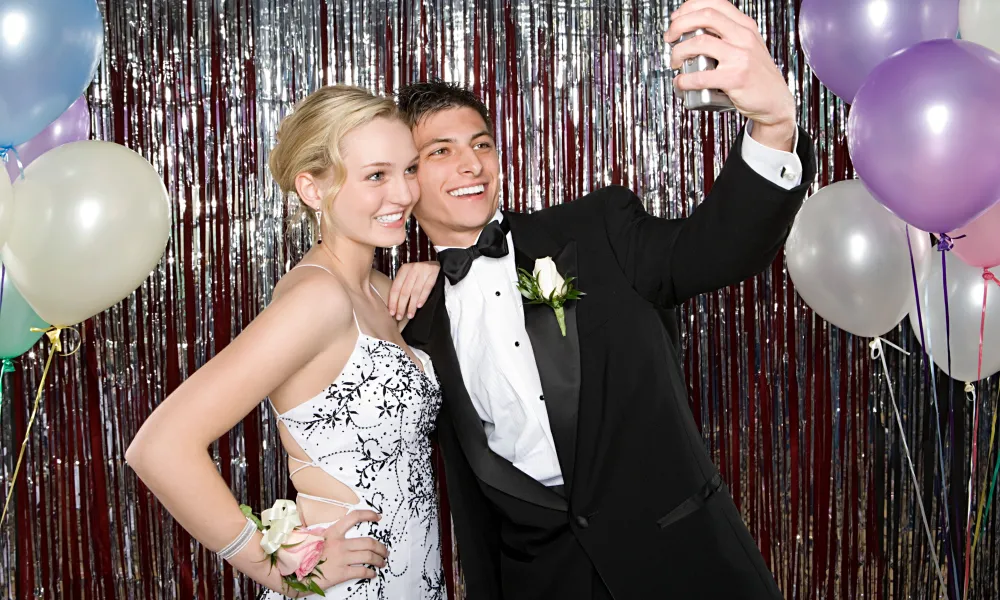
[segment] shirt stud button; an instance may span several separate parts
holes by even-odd
[[[517,341],[514,342],[515,347],[519,347],[520,345],[521,344]]]
[[[540,395],[539,398],[539,400],[544,402],[545,401],[545,397],[544,395]]]
[[[496,291],[495,294],[497,297],[501,296],[501,292],[500,291]]]
[[[787,181],[793,181],[799,177],[798,170],[792,167],[785,165],[787,166],[783,166],[781,171],[780,176]]]

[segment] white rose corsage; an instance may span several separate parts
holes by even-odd
[[[260,545],[271,564],[272,568],[277,567],[284,583],[287,587],[298,592],[315,594],[325,596],[324,592],[313,579],[317,576],[323,576],[320,566],[325,562],[322,558],[325,547],[325,527],[303,528],[295,503],[289,500],[278,500],[271,509],[263,511],[259,518],[253,514],[252,508],[246,505],[240,507],[245,516],[254,522],[263,535]]]

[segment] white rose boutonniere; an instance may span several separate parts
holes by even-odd
[[[532,304],[545,304],[553,309],[562,335],[566,335],[565,315],[564,306],[567,301],[577,300],[585,294],[573,286],[572,282],[574,278],[565,279],[559,274],[555,264],[551,257],[545,257],[536,260],[533,274],[523,269],[519,269],[517,287],[520,293]]]

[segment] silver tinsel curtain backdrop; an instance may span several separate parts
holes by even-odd
[[[296,101],[323,84],[345,82],[389,94],[407,82],[435,76],[467,85],[483,96],[496,117],[505,178],[503,204],[525,212],[568,201],[605,184],[622,183],[642,194],[652,215],[681,216],[691,212],[711,185],[741,124],[735,117],[689,113],[674,99],[663,33],[677,0],[166,0],[105,0],[106,52],[97,80],[88,92],[95,136],[138,150],[161,172],[172,199],[174,228],[164,258],[148,280],[130,299],[79,327],[84,343],[77,355],[56,358],[16,490],[13,511],[0,532],[0,597],[108,599],[252,598],[255,590],[180,529],[125,465],[123,453],[142,421],[180,382],[228,343],[268,302],[273,285],[307,247],[307,231],[285,225],[286,209],[265,168],[278,123]],[[768,272],[745,284],[701,298],[683,308],[686,361],[692,408],[727,483],[787,598],[941,598],[948,593],[940,588],[916,506],[923,497],[943,565],[964,565],[972,412],[967,396],[939,373],[946,473],[938,468],[927,365],[911,332],[903,327],[890,337],[911,355],[888,350],[889,380],[869,355],[868,341],[851,337],[820,320],[796,297],[780,258]],[[817,140],[820,185],[853,177],[845,140],[846,108],[809,73],[796,37],[796,0],[746,0],[738,4],[758,22],[800,105],[800,122]],[[272,415],[261,407],[211,449],[238,499],[259,508],[291,493]],[[5,376],[0,438],[6,492],[48,349],[40,344]],[[993,503],[976,553],[969,599],[995,599],[1000,569],[1000,507]],[[978,491],[994,466],[988,425],[996,409],[996,380],[979,386]],[[429,259],[428,241],[412,223],[408,244],[380,255],[379,267],[390,273],[401,261]],[[915,489],[903,462],[900,436],[890,411],[888,387],[895,389],[921,487]],[[943,534],[945,510],[958,526]],[[942,499],[942,475],[951,496]]]

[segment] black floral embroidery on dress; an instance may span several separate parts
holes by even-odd
[[[431,458],[430,438],[441,403],[441,391],[432,373],[425,373],[399,345],[363,335],[340,376],[325,392],[281,417],[304,451],[323,469],[354,489],[362,504],[383,515],[379,523],[362,523],[355,527],[358,535],[373,537],[390,548],[390,559],[385,568],[375,569],[376,577],[329,590],[326,597],[362,600],[395,600],[402,597],[424,600],[445,600],[446,590],[440,558],[439,506]]]

